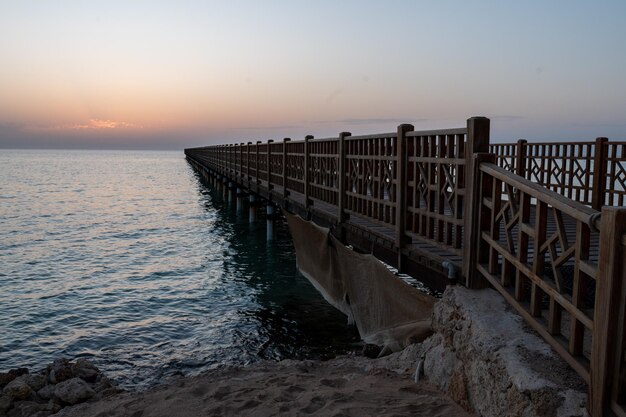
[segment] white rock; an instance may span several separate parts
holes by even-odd
[[[546,342],[524,324],[523,319],[513,311],[497,292],[490,289],[477,291],[459,287],[448,287],[440,301],[436,303],[433,313],[433,327],[435,334],[420,345],[421,353],[425,358],[424,373],[427,378],[465,408],[484,417],[517,416],[529,417],[558,416],[586,416],[586,386],[582,379],[554,352]]]

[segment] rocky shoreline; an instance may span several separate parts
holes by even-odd
[[[380,348],[367,345],[361,355],[348,355],[325,361],[267,361],[243,367],[222,366],[195,377],[175,376],[162,385],[142,392],[120,390],[91,363],[83,359],[74,361],[58,360],[41,371],[31,375],[26,369],[15,369],[7,373],[0,373],[0,417],[48,416],[57,413],[59,417],[107,416],[112,417],[143,416],[163,417],[180,416],[192,417],[211,416],[319,415],[350,416],[375,415],[460,416],[480,415],[486,417],[586,417],[586,384],[538,335],[534,333],[494,290],[470,290],[460,287],[449,287],[435,305],[432,320],[433,335],[421,343],[411,345],[402,351],[378,359]]]
[[[0,374],[3,406],[0,410],[1,417],[41,417],[53,415],[60,417],[77,417],[105,415],[111,417],[149,416],[153,417],[248,416],[285,415],[354,416],[372,415],[381,416],[411,415],[429,417],[472,417],[442,392],[424,380],[415,381],[415,348],[379,359],[374,359],[356,354],[338,357],[327,361],[303,360],[264,361],[248,366],[232,366],[224,365],[195,377],[173,376],[161,385],[142,391],[123,391],[118,388],[92,364],[82,359],[76,361],[58,360],[40,372],[29,374],[25,368]],[[363,352],[374,357],[374,351]]]
[[[0,417],[45,417],[57,413],[65,407],[74,405],[89,401],[97,401],[122,392],[118,387],[93,364],[84,358],[73,361],[59,358],[42,370],[32,373],[26,368],[13,369],[5,373],[0,373]]]

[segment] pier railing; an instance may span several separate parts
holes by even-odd
[[[477,172],[477,180],[482,186],[479,194],[478,219],[479,234],[476,244],[475,273],[487,279],[503,296],[553,347],[588,382],[591,344],[584,344],[592,340],[595,301],[591,295],[595,294],[598,276],[597,253],[597,245],[599,234],[595,222],[599,222],[599,213],[594,209],[549,190],[485,160],[481,162]],[[477,286],[472,280],[477,276],[469,276],[469,286]]]
[[[397,255],[397,267],[402,271],[407,249],[417,242],[426,242],[438,258],[462,259],[461,281],[471,288],[493,287],[590,385],[589,409],[594,417],[608,415],[626,416],[626,308],[626,209],[609,206],[623,204],[626,193],[626,142],[610,142],[605,138],[579,143],[529,143],[523,140],[509,144],[489,144],[489,119],[471,117],[465,127],[416,132],[411,125],[400,125],[395,132],[357,136],[344,132],[332,138],[273,141],[212,146],[185,150],[189,160],[197,167],[275,204],[293,203],[306,212],[324,210],[338,226],[358,220],[375,234],[380,229],[391,231],[391,246]]]
[[[624,206],[626,201],[626,142],[615,142],[601,136],[594,141],[569,143],[557,142],[530,143],[522,139],[514,143],[490,144],[490,152],[496,155],[498,165],[521,176],[569,198],[599,210],[603,206]]]
[[[256,184],[283,198],[293,198],[300,193],[304,206],[308,209],[321,203],[337,207],[335,217],[339,223],[352,216],[358,216],[376,224],[387,226],[396,230],[395,244],[399,250],[413,239],[425,240],[462,256],[465,200],[466,191],[465,172],[471,161],[472,152],[486,151],[489,138],[489,120],[485,118],[469,119],[467,127],[416,132],[411,125],[401,125],[396,132],[358,136],[345,132],[333,138],[315,139],[309,136],[302,141],[289,140],[221,145],[186,150],[187,155],[199,161],[204,161],[213,169],[245,185]]]

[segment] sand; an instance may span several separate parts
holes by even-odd
[[[127,416],[131,417],[220,416],[398,416],[461,417],[470,416],[442,393],[423,381],[415,383],[413,379],[414,364],[399,363],[397,358],[391,360],[373,360],[358,356],[344,356],[328,361],[300,361],[264,362],[244,367],[222,367],[195,377],[179,377],[170,381],[165,385],[143,392],[128,392],[92,403],[88,403],[63,409],[57,416],[70,417],[86,416],[101,417]]]

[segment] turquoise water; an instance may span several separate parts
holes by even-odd
[[[87,357],[124,386],[148,386],[173,373],[195,374],[220,364],[243,364],[265,359],[302,358],[326,358],[355,348],[359,338],[355,329],[347,326],[345,317],[327,304],[296,270],[294,248],[284,223],[277,224],[277,240],[267,244],[263,214],[258,223],[248,224],[247,212],[240,214],[203,183],[185,160],[182,152],[0,151],[0,371],[19,366],[38,368],[59,357]]]

